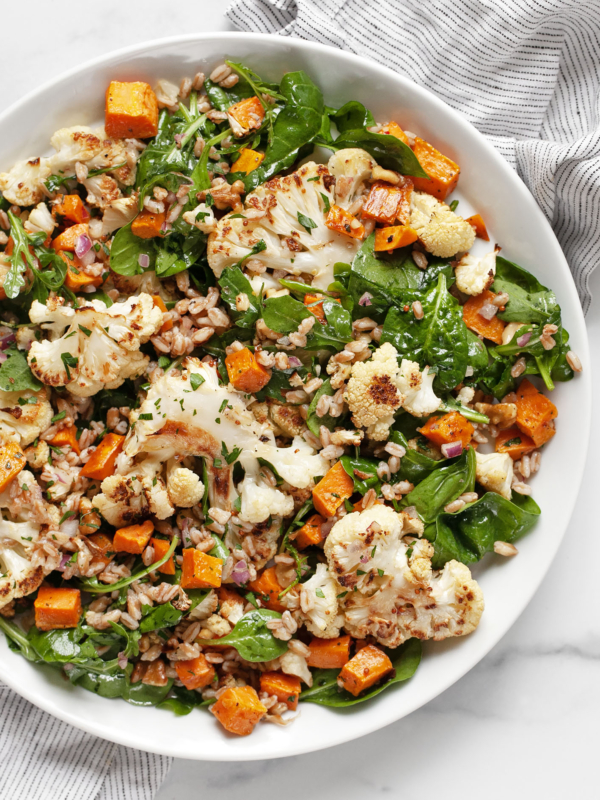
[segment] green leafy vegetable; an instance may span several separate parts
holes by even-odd
[[[229,308],[229,314],[239,328],[253,328],[262,312],[262,298],[254,295],[251,283],[238,266],[235,266],[224,270],[218,282],[221,292],[222,299],[226,302]],[[249,308],[245,311],[238,311],[236,307],[236,298],[241,294],[245,294],[249,302]]]
[[[471,447],[456,458],[447,460],[417,485],[403,500],[403,507],[414,506],[420,517],[426,524],[432,522],[447,504],[458,498],[462,494],[473,491],[475,482],[476,462],[475,451]]]
[[[149,566],[133,574],[127,578],[124,578],[111,585],[111,591],[119,590],[137,580],[139,580],[160,567],[171,557],[179,541],[178,537],[174,536],[168,549],[164,556]],[[106,584],[100,583],[96,577],[91,578],[83,578],[79,580],[80,588],[92,594],[106,592]]]
[[[37,391],[43,386],[34,376],[28,364],[25,353],[17,349],[11,349],[6,351],[8,358],[0,367],[0,388],[4,391],[26,391],[28,390]]]
[[[142,273],[142,268],[139,263],[139,257],[146,254],[150,260],[149,269],[153,269],[156,261],[156,247],[153,240],[139,238],[133,234],[130,223],[118,230],[113,240],[110,253],[110,268],[119,275],[131,276]]]
[[[248,661],[257,662],[273,660],[287,651],[287,644],[274,636],[267,626],[268,621],[281,618],[281,613],[261,608],[247,613],[238,621],[230,633],[218,640],[220,645],[226,644],[236,649],[242,658]],[[201,644],[209,644],[211,640],[196,640]]]
[[[376,160],[379,165],[387,169],[394,170],[404,175],[420,177],[428,177],[411,148],[399,139],[390,135],[370,132],[364,128],[359,128],[352,130],[345,130],[334,142],[335,149],[358,148],[365,150]]]

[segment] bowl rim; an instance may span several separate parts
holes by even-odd
[[[589,342],[582,309],[571,272],[561,247],[548,220],[523,180],[485,136],[462,114],[430,91],[403,75],[366,57],[327,45],[293,37],[282,37],[266,34],[225,30],[213,32],[184,34],[148,40],[114,50],[81,63],[44,82],[13,103],[0,114],[0,125],[48,90],[55,90],[73,77],[127,56],[150,53],[152,49],[213,40],[223,41],[224,51],[231,40],[243,39],[260,45],[281,38],[291,49],[328,54],[349,63],[366,65],[370,72],[393,77],[398,84],[422,95],[434,111],[436,107],[450,115],[457,126],[475,135],[486,152],[486,157],[495,162],[518,190],[529,214],[534,215],[556,245],[556,257],[568,278],[568,286],[579,323],[580,340],[578,346],[586,370],[578,379],[584,404],[578,411],[581,425],[589,435],[592,408],[592,390]],[[41,709],[75,727],[121,745],[169,756],[203,760],[228,762],[273,759],[313,752],[319,745],[290,746],[286,751],[269,755],[252,749],[233,751],[228,748],[228,738],[222,739],[222,751],[208,757],[194,751],[183,754],[174,746],[154,745],[136,732],[107,725],[99,718],[92,720],[81,717],[57,706],[49,697],[18,683],[12,671],[6,669],[4,660],[0,657],[0,678],[17,693]],[[528,606],[548,571],[565,536],[580,490],[589,447],[588,434],[582,446],[581,459],[570,468],[576,476],[577,491],[568,499],[568,512],[564,529],[552,547],[547,544],[546,562],[523,592],[518,609],[507,614],[491,640],[478,652],[476,660],[469,660],[448,679],[438,681],[429,691],[422,691],[418,699],[405,705],[401,714],[394,713],[392,707],[357,733],[351,730],[335,737],[325,746],[330,747],[345,743],[383,728],[421,708],[450,687],[477,665],[499,642]]]

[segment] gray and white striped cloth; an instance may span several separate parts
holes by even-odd
[[[497,148],[525,181],[552,225],[570,265],[585,312],[592,301],[587,283],[600,254],[600,0],[426,0],[234,0],[227,13],[230,19],[240,30],[267,32],[313,40],[371,58],[403,74],[427,88],[464,114]]]
[[[53,717],[24,700],[5,685],[0,683],[0,751],[1,777],[0,798],[14,800],[150,800],[155,795],[170,769],[172,759],[117,745],[81,731]]]

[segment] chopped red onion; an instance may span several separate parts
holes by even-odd
[[[58,567],[57,566],[57,571],[59,571],[63,572],[66,567],[67,564],[71,557],[71,554],[67,553],[63,553],[61,557],[60,563]]]
[[[92,247],[92,242],[87,234],[82,234],[76,238],[75,243],[75,254],[79,259],[86,254]]]
[[[250,576],[247,564],[244,560],[239,560],[235,565],[230,576],[236,585],[240,586],[248,582]]]
[[[478,313],[482,317],[487,320],[491,320],[495,316],[499,309],[497,306],[492,303],[486,302],[481,308]]]
[[[145,269],[149,267],[150,265],[150,258],[148,254],[140,254],[138,258],[138,262],[139,266]]]
[[[0,353],[0,364],[7,360],[8,356],[4,353]]]
[[[370,306],[372,303],[372,297],[373,297],[369,292],[365,292],[361,297],[358,302],[359,306]]]
[[[517,338],[516,342],[518,346],[522,347],[526,345],[529,341],[532,335],[532,333],[531,332],[527,332],[521,336]]]
[[[14,332],[9,332],[0,338],[0,350],[4,350],[10,345],[16,341],[16,336]]]
[[[456,441],[441,445],[441,451],[445,458],[453,458],[460,455],[463,451],[463,445],[461,441]]]
[[[174,139],[179,148],[180,146],[181,148],[181,144],[184,137],[184,134],[175,134]]]
[[[288,359],[290,367],[294,367],[296,368],[302,366],[302,364],[301,360],[296,357],[292,356],[288,358]]]
[[[118,653],[117,660],[119,667],[123,670],[125,669],[128,663],[128,659],[124,652],[122,651]]]
[[[369,560],[369,555],[367,554],[365,554],[360,557],[360,562],[364,564],[366,564]]]
[[[89,266],[95,262],[96,258],[96,254],[92,247],[86,254],[79,258],[79,263],[84,267]]]
[[[330,532],[336,521],[334,518],[330,518],[324,522],[321,526],[321,537],[323,541],[326,537]]]

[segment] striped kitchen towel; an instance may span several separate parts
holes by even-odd
[[[1,776],[0,799],[5,800],[150,800],[155,795],[170,769],[172,759],[120,746],[83,732],[53,717],[27,702],[5,685],[0,683],[0,754]]]
[[[275,33],[318,41],[379,61],[429,89],[467,117],[493,143],[524,180],[551,223],[569,263],[586,313],[592,300],[587,283],[600,255],[600,18],[600,0],[462,0],[452,3],[444,0],[262,0],[234,0],[227,13],[231,21],[242,30]]]

